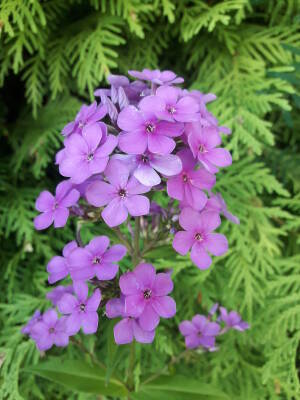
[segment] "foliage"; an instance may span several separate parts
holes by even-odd
[[[57,183],[58,175],[53,165],[54,155],[61,143],[60,131],[75,115],[81,102],[92,100],[94,88],[103,84],[108,73],[122,73],[130,69],[152,68],[171,69],[185,77],[189,86],[219,96],[210,107],[223,124],[233,128],[227,144],[236,162],[220,176],[216,189],[221,191],[231,211],[240,217],[241,225],[235,226],[226,222],[223,228],[231,243],[228,255],[217,259],[213,268],[201,273],[186,259],[168,251],[168,243],[159,243],[161,248],[147,252],[159,268],[172,268],[179,308],[175,320],[165,322],[159,330],[153,346],[138,346],[134,374],[136,387],[142,389],[132,399],[195,398],[290,399],[298,399],[300,388],[298,376],[300,325],[299,266],[300,188],[299,131],[300,34],[297,30],[300,17],[300,0],[171,1],[167,0],[64,0],[1,0],[0,5],[0,120],[1,143],[0,190],[1,279],[0,362],[1,366],[0,397],[7,400],[64,398],[83,400],[100,398],[93,392],[87,393],[78,380],[71,388],[33,375],[36,370],[41,377],[45,362],[33,345],[21,336],[20,330],[35,308],[45,309],[45,266],[52,255],[60,253],[64,244],[74,237],[75,228],[70,222],[67,229],[52,231],[50,235],[36,234],[33,228],[34,202],[38,192]],[[187,352],[178,362],[183,346],[176,324],[200,311],[207,311],[215,301],[242,312],[243,318],[251,322],[251,329],[241,336],[229,334],[222,338],[219,351],[214,353]],[[75,361],[70,371],[90,371],[94,356],[107,364],[108,354],[115,354],[106,375],[97,374],[99,393],[114,399],[119,392],[102,391],[104,378],[118,390],[119,376],[124,377],[128,373],[129,349],[124,347],[112,350],[102,333],[106,328],[104,321],[98,339],[84,338],[70,346],[64,357]],[[194,393],[182,394],[181,379],[185,388],[191,375],[199,381]],[[87,224],[83,230],[83,237],[103,231],[101,223],[92,228]],[[147,376],[158,372],[168,375],[146,385]],[[62,350],[51,350],[51,355],[62,359]],[[165,202],[158,195],[157,202]]]

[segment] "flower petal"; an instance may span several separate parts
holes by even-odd
[[[69,210],[66,208],[57,208],[54,212],[54,227],[56,228],[60,228],[65,226],[67,222],[69,215]]]
[[[105,263],[107,262],[103,263],[100,263],[102,264],[95,268],[95,273],[98,279],[101,280],[109,280],[113,279],[117,275],[118,269],[119,268],[118,265],[110,263]]]
[[[220,256],[226,253],[228,249],[228,242],[225,236],[221,234],[215,233],[211,233],[206,237],[205,242],[205,248],[211,253],[216,256]]]
[[[147,147],[147,135],[144,130],[145,129],[141,129],[133,131],[129,133],[122,132],[119,136],[119,148],[124,152],[130,154],[143,154],[145,151]]]
[[[119,261],[126,255],[127,251],[126,247],[120,244],[118,244],[110,247],[110,249],[105,252],[103,256],[103,261],[108,262],[115,262]]]
[[[195,327],[192,323],[193,322],[188,321],[184,321],[179,324],[179,329],[181,333],[181,334],[185,336],[190,335],[194,333],[195,333],[196,335],[197,331]]]
[[[128,216],[128,212],[126,207],[125,206],[123,201],[118,198],[114,198],[105,208],[102,212],[101,215],[105,222],[109,227],[113,227],[117,226],[121,224],[126,220]]]
[[[176,313],[176,304],[173,298],[169,296],[164,296],[160,297],[156,297],[153,301],[152,304],[153,309],[156,311],[159,316],[165,318],[169,318],[173,317]]]
[[[115,342],[119,345],[131,343],[133,340],[133,336],[132,321],[128,318],[124,318],[114,326],[114,334]]]
[[[143,298],[141,294],[134,294],[136,295],[132,295],[126,296],[125,301],[125,315],[128,316],[135,317],[135,318],[140,316],[143,312],[145,308],[146,302],[144,298]]]
[[[142,313],[140,316],[138,321],[141,328],[146,331],[152,331],[156,328],[159,323],[160,319],[158,314],[157,313],[150,304],[147,304]]]
[[[78,300],[72,295],[66,292],[58,302],[57,306],[60,313],[65,314],[72,314],[72,313],[78,304]]]
[[[52,223],[54,219],[54,216],[52,211],[47,211],[35,217],[34,222],[35,229],[40,230],[42,230],[48,228]]]
[[[135,269],[133,272],[135,276],[141,290],[148,289],[152,289],[152,288],[154,284],[156,275],[156,271],[153,265],[148,263],[140,263]]]
[[[115,188],[111,185],[104,182],[93,182],[87,187],[85,195],[88,202],[90,204],[96,207],[100,207],[105,205],[109,203],[115,196]]]
[[[192,246],[195,240],[194,238],[194,234],[190,232],[184,231],[180,231],[175,234],[174,239],[172,245],[175,250],[180,254],[182,255],[186,255]]]
[[[82,319],[82,329],[85,335],[86,334],[92,334],[96,332],[98,327],[98,316],[97,312],[87,312]]]
[[[97,288],[88,300],[87,299],[86,305],[86,309],[88,312],[95,311],[95,312],[97,311],[100,304],[101,298],[101,291],[98,289]]]
[[[189,207],[185,207],[180,214],[179,219],[180,226],[184,229],[188,231],[193,231],[197,228],[199,221],[200,216],[199,212],[196,211]]]
[[[126,106],[120,113],[118,117],[117,123],[120,128],[125,131],[132,131],[138,128],[143,124],[144,120],[141,113],[136,107],[132,106]]]
[[[134,216],[138,216],[145,215],[149,214],[150,207],[150,203],[149,199],[145,196],[139,195],[136,195],[125,198],[124,203],[130,215]]]
[[[169,274],[165,273],[158,273],[155,277],[154,283],[152,289],[155,296],[164,296],[172,292],[173,288],[173,283],[171,278]]]
[[[37,199],[35,204],[35,208],[40,212],[50,211],[52,210],[55,203],[55,199],[53,195],[48,191],[42,191],[39,195]]]
[[[192,247],[191,254],[191,259],[196,266],[201,269],[205,269],[209,268],[212,262],[211,257],[207,254],[205,250],[199,243],[195,243]]]
[[[129,295],[138,294],[139,292],[139,284],[135,275],[133,272],[128,272],[120,276],[119,284],[121,291],[124,295]]]
[[[155,335],[155,330],[151,331],[146,331],[142,329],[138,323],[134,320],[132,320],[132,322],[133,334],[136,341],[140,343],[152,343],[154,339]]]
[[[107,249],[109,245],[109,238],[106,236],[98,236],[94,238],[93,238],[85,248],[85,249],[89,251],[92,255],[97,256],[103,255]]]

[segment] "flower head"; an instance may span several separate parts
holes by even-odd
[[[128,272],[122,275],[119,282],[122,294],[125,296],[125,314],[138,319],[140,327],[146,331],[153,331],[159,323],[160,317],[165,318],[170,318],[174,316],[176,312],[176,302],[168,295],[173,289],[173,284],[170,275],[165,273],[160,273],[156,274],[155,268],[151,264],[141,263],[132,272]]]
[[[187,130],[188,140],[189,145],[194,157],[198,159],[203,166],[211,173],[215,173],[219,171],[218,167],[225,167],[232,164],[232,159],[229,151],[223,148],[218,147],[221,143],[221,139],[219,133],[215,127],[203,127],[198,123],[191,123]]]
[[[73,250],[77,248],[78,246],[76,242],[77,241],[72,241],[65,246],[63,250],[63,257],[59,256],[54,256],[49,262],[47,266],[47,272],[49,273],[48,280],[50,284],[52,284],[56,282],[65,278],[69,273],[69,267],[67,258]]]
[[[104,123],[96,123],[84,128],[83,127],[82,135],[74,134],[65,141],[65,148],[59,164],[59,170],[62,176],[70,177],[72,182],[79,185],[91,176],[103,172],[109,160],[109,155],[117,145],[117,138],[112,135],[107,135],[107,129]]]
[[[58,303],[58,308],[61,313],[67,315],[66,322],[66,329],[69,335],[75,335],[81,328],[85,334],[91,334],[97,332],[98,322],[98,316],[97,312],[101,299],[101,293],[99,289],[95,290],[91,297],[88,298],[88,285],[82,282],[74,282],[73,286],[76,297],[68,293],[64,294]]]
[[[221,224],[221,220],[219,214],[214,212],[204,212],[200,213],[190,208],[184,208],[179,217],[179,222],[181,226],[186,231],[180,231],[176,233],[173,242],[174,249],[181,255],[186,255],[191,248],[191,259],[199,269],[206,269],[211,265],[212,261],[207,252],[209,252],[216,256],[224,255],[228,248],[228,243],[226,238],[224,235],[217,233],[211,233]]]
[[[69,336],[66,331],[65,318],[63,317],[59,319],[57,314],[54,309],[48,309],[43,315],[40,321],[35,323],[31,331],[31,337],[35,340],[37,347],[40,351],[45,351],[51,348],[54,344],[59,347],[64,347],[68,345],[69,340]]]
[[[152,188],[141,184],[133,177],[129,178],[130,172],[127,166],[118,160],[111,160],[105,172],[106,177],[109,183],[103,182],[97,182],[93,183],[87,188],[86,195],[87,201],[91,204],[97,207],[106,206],[101,215],[108,226],[113,227],[121,224],[127,219],[128,213],[133,216],[139,216],[149,214],[150,203],[149,198],[140,195],[147,192]]]
[[[186,347],[191,349],[196,348],[200,346],[210,350],[215,350],[215,337],[219,334],[220,330],[220,325],[215,322],[210,322],[205,316],[201,315],[195,315],[192,319],[192,321],[184,321],[180,323],[179,328],[180,332],[185,338]]]
[[[111,246],[108,250],[109,242],[109,238],[105,236],[98,236],[91,240],[89,244],[83,248],[78,248],[73,252],[72,252],[68,258],[71,276],[74,281],[91,279],[96,276],[100,280],[110,280],[114,278],[118,271],[118,266],[117,262],[121,260],[126,254],[126,247],[119,244]]]
[[[226,324],[226,328],[231,328],[239,331],[243,331],[247,329],[249,329],[249,325],[247,322],[243,321],[241,317],[236,311],[232,311],[228,312],[226,308],[222,307],[220,307],[220,320],[224,322]]]
[[[46,191],[41,192],[39,196],[36,201],[36,209],[42,213],[34,219],[34,225],[37,230],[47,229],[53,222],[55,228],[59,228],[65,226],[69,215],[69,210],[68,208],[76,204],[80,196],[79,192],[75,189],[72,188],[72,183],[69,181],[62,181],[56,188],[56,193],[54,197],[50,192]]]
[[[141,72],[139,71],[132,70],[128,71],[129,75],[130,75],[135,78],[141,80],[149,81],[157,85],[167,85],[183,83],[184,79],[181,77],[177,77],[175,73],[171,71],[166,70],[166,71],[143,69]]]

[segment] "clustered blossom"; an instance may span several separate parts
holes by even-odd
[[[55,161],[64,180],[58,184],[54,195],[47,191],[41,193],[36,202],[36,208],[41,214],[34,219],[35,229],[47,229],[53,222],[54,228],[64,227],[70,215],[85,220],[95,221],[99,220],[122,235],[118,227],[125,222],[132,238],[134,234],[131,224],[133,218],[141,217],[141,232],[149,226],[153,236],[164,222],[164,241],[168,242],[168,235],[174,235],[173,247],[179,254],[185,255],[191,250],[191,260],[200,269],[208,268],[212,263],[211,254],[217,257],[226,253],[228,245],[225,235],[213,232],[221,225],[220,215],[235,223],[239,223],[239,219],[228,211],[225,201],[219,193],[213,194],[218,168],[229,166],[232,162],[230,153],[221,146],[223,134],[230,134],[230,129],[219,125],[218,121],[207,109],[207,104],[217,98],[212,93],[204,94],[196,90],[190,91],[178,87],[184,80],[173,72],[145,69],[141,71],[129,71],[129,75],[135,79],[132,83],[126,76],[112,75],[108,76],[109,88],[99,88],[94,93],[98,101],[82,106],[75,118],[62,129],[64,139],[63,148],[56,154]],[[43,314],[38,311],[21,331],[35,340],[39,350],[47,350],[54,346],[67,346],[70,337],[78,333],[81,328],[84,334],[97,333],[99,323],[98,310],[105,306],[107,318],[122,317],[114,329],[115,341],[121,345],[135,340],[142,343],[152,343],[160,318],[172,318],[176,312],[176,302],[168,295],[174,290],[170,272],[156,272],[154,266],[145,262],[143,252],[138,260],[133,257],[131,244],[123,240],[121,244],[111,244],[108,236],[97,236],[84,246],[77,231],[76,239],[66,244],[61,255],[54,256],[47,264],[48,281],[51,285],[67,279],[68,285],[60,284],[46,295],[53,306]],[[212,347],[219,324],[195,317],[191,324],[184,324],[202,333],[200,345]],[[221,310],[221,317],[228,327],[245,328],[237,315]],[[153,192],[165,190],[170,199],[168,208],[164,208],[150,200]],[[119,263],[126,255],[128,251],[135,262],[126,272]]]
[[[216,343],[216,338],[231,329],[237,330],[241,332],[249,328],[249,324],[242,320],[241,316],[235,311],[228,312],[224,307],[219,307],[217,303],[212,309],[207,316],[196,314],[191,321],[185,320],[179,324],[179,329],[185,340],[186,347],[190,349],[202,348],[204,350],[209,351],[213,351],[217,350]],[[219,315],[212,321],[213,316],[219,309]]]

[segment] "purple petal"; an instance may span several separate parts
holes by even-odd
[[[54,219],[54,216],[52,211],[48,211],[41,214],[36,217],[35,216],[34,223],[35,229],[40,230],[42,230],[48,228],[52,223]]]
[[[73,189],[73,190],[70,191],[67,196],[60,201],[60,206],[63,207],[68,207],[72,206],[76,204],[80,196],[80,194],[78,190]]]
[[[111,185],[108,184],[104,182],[93,182],[87,187],[86,192],[86,198],[88,202],[89,203],[94,206],[99,207],[103,206],[109,203],[114,198],[115,194],[115,188]]]
[[[133,334],[136,341],[140,343],[152,343],[154,339],[155,335],[155,330],[151,331],[147,331],[143,330],[135,320],[132,321]]]
[[[195,243],[192,247],[191,254],[191,259],[196,266],[201,269],[205,269],[209,268],[212,262],[211,257],[207,254],[205,250],[199,243]]]
[[[118,119],[117,123],[120,128],[125,131],[132,131],[139,128],[143,123],[144,121],[142,116],[139,110],[133,106],[128,106],[121,111],[118,117]]]
[[[120,277],[119,283],[121,290],[124,295],[129,295],[138,294],[139,292],[139,284],[135,275],[133,272],[127,272]]]
[[[160,177],[151,166],[147,165],[140,164],[134,172],[134,176],[138,181],[144,185],[149,186],[153,186],[157,185],[161,182],[161,178]]]
[[[133,340],[133,336],[132,321],[128,318],[124,318],[124,319],[117,323],[114,328],[114,334],[115,342],[120,345],[125,344],[131,343]]]
[[[126,220],[128,216],[128,212],[126,207],[125,206],[123,201],[118,198],[115,198],[108,204],[102,212],[101,215],[105,222],[109,227],[113,227],[117,226],[121,224]]]
[[[169,105],[173,105],[177,103],[179,92],[178,88],[173,87],[169,86],[160,86],[156,91],[156,96],[162,98],[168,106]]]
[[[197,314],[192,319],[192,324],[196,327],[199,332],[202,332],[207,323],[207,318],[205,316]]]
[[[78,304],[78,300],[72,295],[68,293],[65,293],[59,301],[57,305],[59,311],[63,314],[71,314],[74,310]]]
[[[171,176],[176,175],[180,173],[182,169],[182,164],[180,158],[174,155],[168,155],[162,156],[156,155],[150,160],[150,165],[154,168],[160,173],[166,176]]]
[[[177,156],[181,158],[183,171],[192,171],[194,168],[196,164],[196,161],[192,153],[189,149],[182,149],[184,150],[180,150],[177,154]]]
[[[185,343],[187,348],[191,349],[196,348],[199,346],[199,338],[197,334],[190,334],[192,335],[187,335],[185,338]]]
[[[101,280],[109,280],[114,279],[117,274],[118,270],[118,265],[109,263],[102,263],[102,264],[95,268],[95,273],[98,279]]]
[[[160,319],[158,314],[157,313],[150,304],[147,304],[139,318],[139,324],[142,329],[148,331],[152,331],[156,328],[159,323]]]
[[[60,204],[62,199],[69,193],[73,186],[70,180],[66,180],[59,183],[56,188],[56,193],[55,198],[56,196],[56,201]]]
[[[55,199],[53,195],[48,191],[44,191],[40,193],[36,201],[35,206],[35,207],[39,212],[50,211],[52,210],[55,203]]]
[[[107,317],[111,319],[114,318],[119,317],[124,315],[125,311],[125,304],[123,299],[119,298],[115,298],[110,300],[109,300],[106,305],[106,313]]]
[[[218,166],[219,167],[224,167],[228,166],[232,164],[232,159],[231,155],[227,149],[219,148],[209,150],[205,155],[205,158],[211,163]]]
[[[128,316],[135,317],[139,317],[144,311],[146,303],[145,299],[143,298],[141,294],[133,295],[126,296],[125,301],[125,314]]]
[[[98,289],[96,289],[90,298],[87,300],[86,305],[86,311],[90,312],[93,311],[97,312],[101,299],[101,291]]]
[[[179,200],[183,200],[184,196],[184,185],[183,180],[181,174],[180,176],[172,178],[167,180],[167,192],[169,196],[170,197]]]
[[[207,148],[208,149],[212,149],[215,147],[220,145],[221,143],[221,138],[217,131],[215,127],[209,127],[203,129],[203,132],[205,140],[205,144]]]
[[[75,335],[80,330],[81,324],[81,320],[78,313],[76,312],[74,312],[74,313],[68,316],[66,320],[66,332],[70,335]]]
[[[138,216],[145,215],[149,214],[150,206],[150,202],[148,198],[144,196],[139,195],[136,195],[125,198],[124,203],[130,215],[134,216]]]
[[[94,238],[93,238],[85,248],[86,250],[90,251],[93,255],[98,256],[103,255],[107,249],[109,245],[109,238],[106,236],[98,236]]]
[[[122,132],[119,136],[119,148],[124,152],[130,154],[142,154],[146,151],[148,138],[146,132],[145,134],[144,129],[141,129],[130,132],[131,133],[126,133]]]
[[[166,136],[156,134],[152,135],[148,135],[148,144],[149,150],[153,153],[159,154],[163,155],[171,153],[174,149],[175,148],[175,144],[174,140]]]
[[[127,251],[126,247],[122,245],[118,244],[117,245],[113,245],[109,250],[107,250],[103,256],[103,261],[108,262],[115,262],[119,261],[126,255]]]
[[[172,292],[173,288],[173,283],[171,278],[169,274],[163,273],[158,273],[155,277],[154,283],[153,286],[153,292],[155,296],[164,296]]]
[[[86,283],[84,282],[74,282],[73,284],[73,288],[76,295],[79,301],[79,302],[84,303],[86,302],[88,295],[88,287]]]
[[[221,223],[221,220],[219,214],[215,212],[208,211],[204,211],[199,215],[198,220],[198,227],[200,227],[207,233],[214,231]]]
[[[159,113],[163,111],[165,107],[165,104],[163,100],[156,96],[152,95],[151,96],[147,96],[142,99],[139,103],[139,107],[142,111],[154,113],[154,114]]]
[[[204,327],[202,332],[204,336],[217,336],[220,330],[220,325],[218,323],[214,322],[208,322]]]
[[[130,172],[128,166],[124,163],[117,159],[112,159],[109,163],[105,171],[105,174],[107,178],[112,185],[117,188],[124,188],[127,184]]]
[[[196,211],[189,207],[185,207],[182,211],[179,217],[179,222],[182,228],[188,231],[194,231],[198,227],[200,216],[199,212]]]
[[[59,256],[54,256],[49,262],[47,266],[47,271],[49,274],[48,280],[50,284],[52,284],[64,278],[68,275],[68,269],[66,264],[66,260],[63,257]]]
[[[68,345],[69,341],[69,335],[67,333],[63,332],[59,332],[54,335],[54,344],[59,347],[64,347]]]
[[[212,174],[207,171],[203,168],[198,170],[190,173],[191,183],[194,186],[200,189],[204,189],[209,190],[215,185],[216,179],[215,175]]]
[[[186,255],[192,246],[195,240],[194,237],[194,233],[184,231],[180,231],[175,234],[174,239],[172,244],[174,249],[180,254],[182,255]]]
[[[97,312],[89,312],[85,314],[82,319],[82,329],[85,335],[86,334],[92,334],[96,332],[98,327],[98,316]]]
[[[178,137],[179,136],[183,133],[184,127],[184,125],[180,123],[169,122],[165,121],[160,121],[157,125],[156,130],[156,134],[160,136]]]
[[[99,148],[95,151],[95,159],[104,158],[110,155],[118,144],[118,139],[116,136],[112,135],[108,135],[107,138],[103,144],[100,144]]]
[[[69,216],[69,210],[66,208],[57,208],[54,212],[54,227],[57,228],[63,227],[65,226]]]
[[[97,123],[93,123],[93,124],[85,126],[82,131],[82,136],[86,141],[88,145],[89,151],[92,152],[97,148],[100,142],[102,137],[102,133],[101,126]]]
[[[165,296],[161,297],[157,297],[153,300],[152,305],[153,309],[156,311],[159,316],[165,318],[169,318],[173,317],[176,313],[176,304],[173,298],[169,296]]]
[[[228,249],[228,242],[225,236],[221,234],[215,233],[211,233],[206,237],[205,242],[205,248],[211,253],[216,256],[220,256],[226,253]]]
[[[56,311],[53,309],[48,309],[43,315],[42,319],[45,324],[50,327],[54,327],[58,319],[58,317]]]
[[[181,334],[185,336],[190,335],[194,333],[195,333],[196,335],[197,331],[195,327],[190,321],[184,321],[179,324],[179,329],[181,333]]]
[[[207,200],[207,198],[204,192],[203,192],[199,189],[189,184],[185,184],[185,194],[184,199],[187,203],[190,206],[195,210],[199,211],[203,209],[205,207]]]
[[[75,268],[85,268],[91,265],[91,258],[90,253],[86,250],[82,248],[76,248],[69,254],[68,258],[68,262],[71,270]]]
[[[134,272],[133,272],[141,289],[152,289],[152,288],[154,284],[156,275],[156,271],[153,265],[151,264],[145,263],[141,263],[135,268]]]
[[[151,189],[151,187],[141,184],[135,177],[131,177],[128,182],[126,189],[129,194],[132,195],[140,194],[149,192]]]

